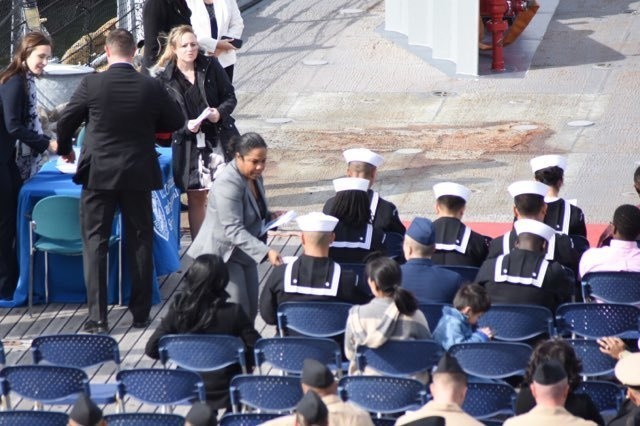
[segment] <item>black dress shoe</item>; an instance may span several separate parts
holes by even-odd
[[[93,334],[108,334],[109,330],[107,323],[102,321],[97,321],[89,320],[85,322],[85,323],[83,328],[85,332]]]
[[[151,323],[151,319],[147,318],[146,320],[140,321],[136,321],[134,320],[131,327],[140,329],[147,328]]]

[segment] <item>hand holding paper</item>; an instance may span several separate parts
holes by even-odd
[[[264,224],[261,231],[261,235],[263,235],[269,230],[283,225],[295,219],[297,216],[296,211],[290,210],[285,213],[280,215],[273,220]]]

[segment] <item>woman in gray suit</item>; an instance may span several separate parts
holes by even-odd
[[[228,265],[230,279],[226,290],[230,295],[230,300],[243,306],[252,322],[257,314],[258,293],[259,287],[257,265],[267,258],[273,266],[282,264],[282,259],[278,251],[271,249],[265,244],[262,229],[264,223],[279,214],[269,212],[265,195],[262,176],[265,167],[267,155],[267,146],[260,134],[249,132],[232,141],[234,157],[216,178],[211,187],[205,219],[201,229],[187,253],[190,257],[195,258],[202,254],[216,254],[222,257]]]

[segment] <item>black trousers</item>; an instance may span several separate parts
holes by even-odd
[[[18,278],[18,269],[15,242],[16,241],[17,215],[17,208],[18,194],[22,183],[17,166],[12,161],[6,164],[0,164],[0,297],[9,298],[12,296],[17,284]]]
[[[107,288],[108,284],[107,263],[108,245],[116,209],[119,208],[122,216],[123,231],[131,282],[131,294],[128,307],[132,314],[134,322],[145,321],[150,315],[153,279],[153,259],[152,255],[153,227],[151,191],[92,190],[83,188],[80,203],[80,215],[83,243],[83,262],[90,320],[107,322]]]

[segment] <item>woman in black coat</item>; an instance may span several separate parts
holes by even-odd
[[[53,153],[57,148],[57,143],[44,134],[36,111],[37,101],[36,96],[35,77],[41,75],[51,55],[52,48],[50,39],[40,32],[32,32],[25,35],[15,50],[11,63],[0,74],[0,297],[6,298],[11,296],[18,280],[17,263],[15,252],[16,221],[18,194],[23,181],[16,160],[16,141],[20,141],[19,146],[26,170],[25,178],[31,175],[37,160],[37,154],[42,154],[48,147]]]
[[[585,394],[574,393],[581,380],[582,365],[573,348],[567,343],[560,339],[550,339],[539,344],[533,352],[526,371],[522,387],[516,399],[515,414],[519,415],[530,411],[536,404],[529,386],[533,380],[533,375],[538,365],[551,360],[560,361],[566,370],[569,386],[569,392],[565,404],[565,409],[575,416],[595,422],[599,425],[604,425],[604,421],[591,398]]]
[[[225,289],[229,279],[228,270],[220,256],[208,254],[198,256],[186,274],[186,287],[183,293],[176,296],[166,316],[147,343],[145,353],[153,359],[159,359],[159,341],[162,336],[169,334],[219,334],[237,336],[241,338],[245,345],[248,366],[252,366],[254,345],[260,336],[240,305],[227,302],[228,296]],[[231,379],[234,375],[241,373],[240,367],[234,364],[218,372],[200,373],[204,381],[208,405],[215,409],[226,408],[230,406],[228,387]]]
[[[144,49],[142,63],[142,72],[148,75],[148,70],[155,64],[166,43],[166,37],[173,28],[182,25],[190,25],[191,12],[185,0],[146,0],[144,4],[142,14],[144,34]]]
[[[158,72],[157,77],[162,81],[172,97],[177,101],[183,110],[184,127],[173,134],[173,147],[174,179],[178,188],[187,192],[189,208],[189,222],[192,240],[196,238],[205,216],[208,191],[215,167],[224,161],[226,138],[225,130],[229,128],[236,130],[231,115],[237,103],[234,90],[225,71],[214,57],[208,57],[199,53],[196,35],[190,26],[183,25],[172,29],[169,35],[167,45],[155,68]],[[200,124],[195,121],[208,108],[209,114]],[[212,156],[215,151],[219,154]]]

